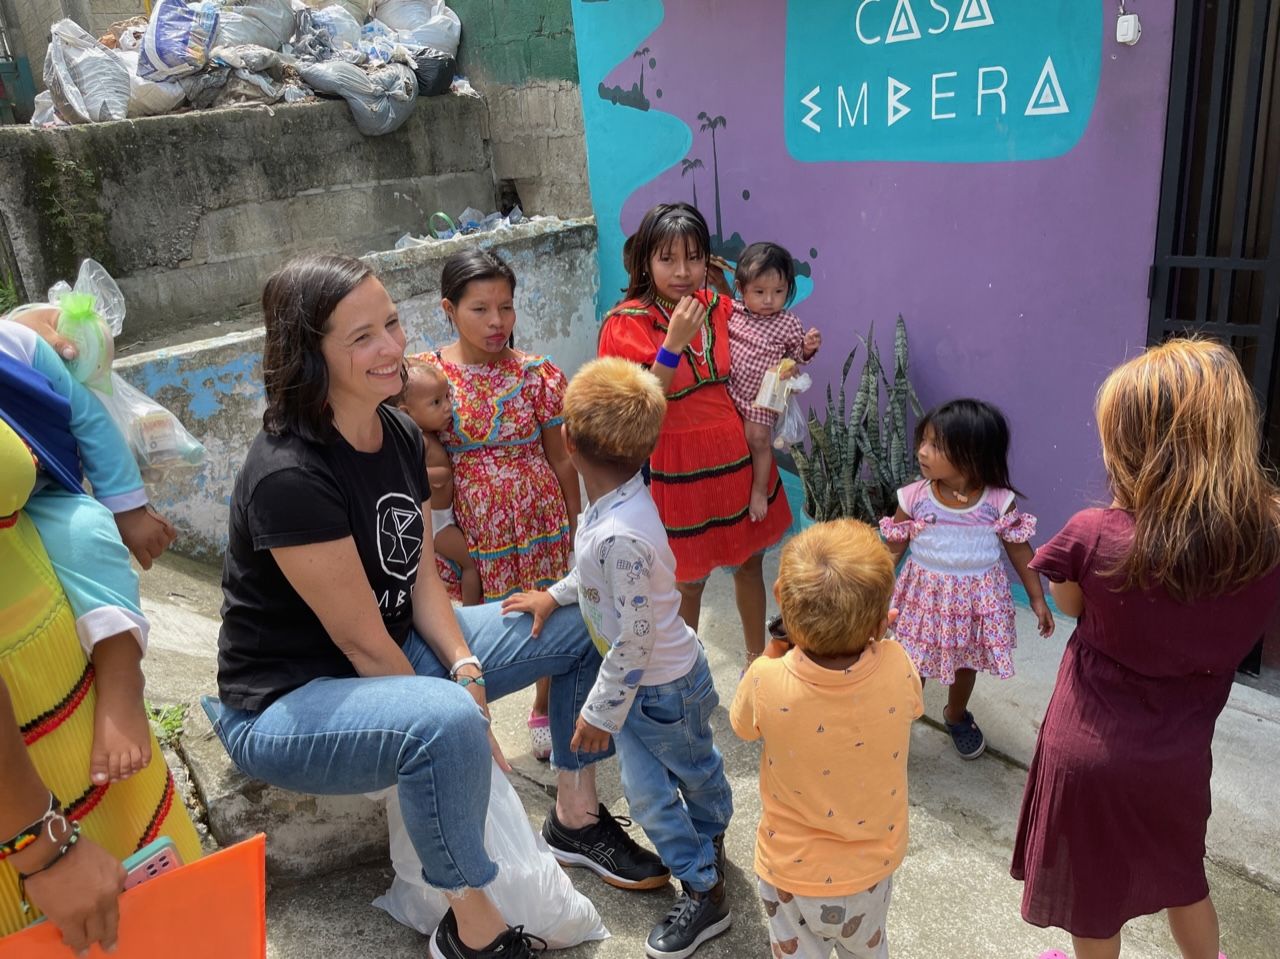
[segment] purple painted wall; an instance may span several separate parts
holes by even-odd
[[[1014,432],[1013,480],[1028,494],[1027,507],[1041,516],[1043,535],[1051,535],[1074,510],[1106,496],[1091,409],[1094,390],[1109,369],[1142,347],[1146,336],[1148,268],[1153,256],[1172,42],[1171,4],[1144,5],[1142,41],[1133,48],[1114,43],[1115,3],[1103,0],[1101,81],[1085,135],[1072,150],[1056,159],[1003,163],[799,163],[789,155],[782,135],[786,4],[775,0],[682,0],[665,3],[662,23],[643,41],[656,61],[644,78],[654,111],[670,112],[690,127],[690,155],[705,159],[706,169],[697,171],[700,206],[711,221],[711,145],[697,118],[700,111],[728,118],[716,135],[725,233],[778,241],[812,264],[813,292],[797,309],[803,320],[821,327],[827,344],[815,367],[822,383],[837,375],[847,351],[874,320],[883,350],[891,347],[892,321],[900,311],[907,320],[912,346],[913,380],[926,406],[963,394],[995,401],[1009,414]],[[654,201],[691,198],[692,183],[677,163],[626,197],[619,223],[601,222],[601,230],[626,235]],[[638,112],[605,102],[602,111],[588,108],[588,144],[593,196],[608,189],[610,118]],[[634,83],[637,62],[628,57],[603,78],[606,85]],[[583,70],[583,100],[596,97],[596,81]],[[592,5],[577,4],[574,15],[588,16]]]

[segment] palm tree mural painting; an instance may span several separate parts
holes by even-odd
[[[711,133],[713,152],[713,172],[716,236],[723,239],[722,224],[720,187],[715,131],[726,126],[727,122],[723,115],[711,116],[705,111],[698,113],[698,118],[701,122],[700,131]]]
[[[681,160],[681,177],[692,174],[693,192],[693,207],[698,208],[698,199],[696,183],[696,170],[705,168],[703,162],[699,159],[686,159]]]
[[[641,63],[641,69],[639,81],[639,92],[643,97],[644,89],[644,82],[645,60],[651,52],[649,47],[645,46],[633,52],[633,59],[640,59]]]

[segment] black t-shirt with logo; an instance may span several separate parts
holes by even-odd
[[[316,678],[356,676],[353,665],[328,636],[316,615],[286,580],[269,550],[352,537],[388,633],[402,646],[412,627],[412,591],[423,550],[424,526],[421,504],[429,499],[422,434],[409,417],[396,409],[380,406],[384,440],[378,453],[358,452],[339,436],[324,444],[311,443],[291,434],[275,436],[262,432],[255,438],[235,484],[230,510],[229,541],[224,564],[222,622],[219,639],[218,680],[220,699],[238,709],[259,710],[284,694]]]

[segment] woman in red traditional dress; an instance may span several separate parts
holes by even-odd
[[[748,516],[753,471],[742,420],[728,393],[730,300],[706,287],[710,236],[704,217],[688,203],[660,204],[647,212],[631,242],[627,260],[630,279],[625,299],[604,318],[598,353],[622,357],[649,367],[666,388],[669,405],[660,439],[651,459],[651,489],[676,558],[683,619],[696,630],[705,580],[716,567],[731,567],[749,662],[764,650],[766,598],[762,567],[763,551],[778,542],[791,525],[791,514],[775,466],[768,484],[768,511],[758,523]]]

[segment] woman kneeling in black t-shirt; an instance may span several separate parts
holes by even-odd
[[[235,484],[223,581],[225,601],[219,643],[219,689],[224,711],[215,726],[233,761],[244,773],[287,789],[320,794],[366,793],[396,784],[404,819],[429,883],[445,891],[452,907],[431,940],[431,954],[439,959],[468,959],[493,953],[517,959],[530,953],[530,938],[508,926],[481,888],[497,874],[483,844],[492,755],[507,768],[488,728],[486,695],[497,698],[550,676],[553,761],[560,772],[553,822],[556,853],[564,860],[590,866],[615,885],[643,889],[665,881],[667,872],[655,855],[636,845],[597,800],[593,764],[609,754],[580,755],[569,750],[575,720],[601,662],[576,609],[557,610],[532,640],[529,615],[503,615],[497,605],[453,609],[433,563],[422,515],[428,499],[422,434],[407,416],[386,403],[401,391],[405,337],[394,305],[382,284],[361,261],[341,256],[313,255],[295,259],[269,278],[263,296],[266,332],[263,366],[268,410]],[[491,322],[500,326],[503,304],[494,303]]]

